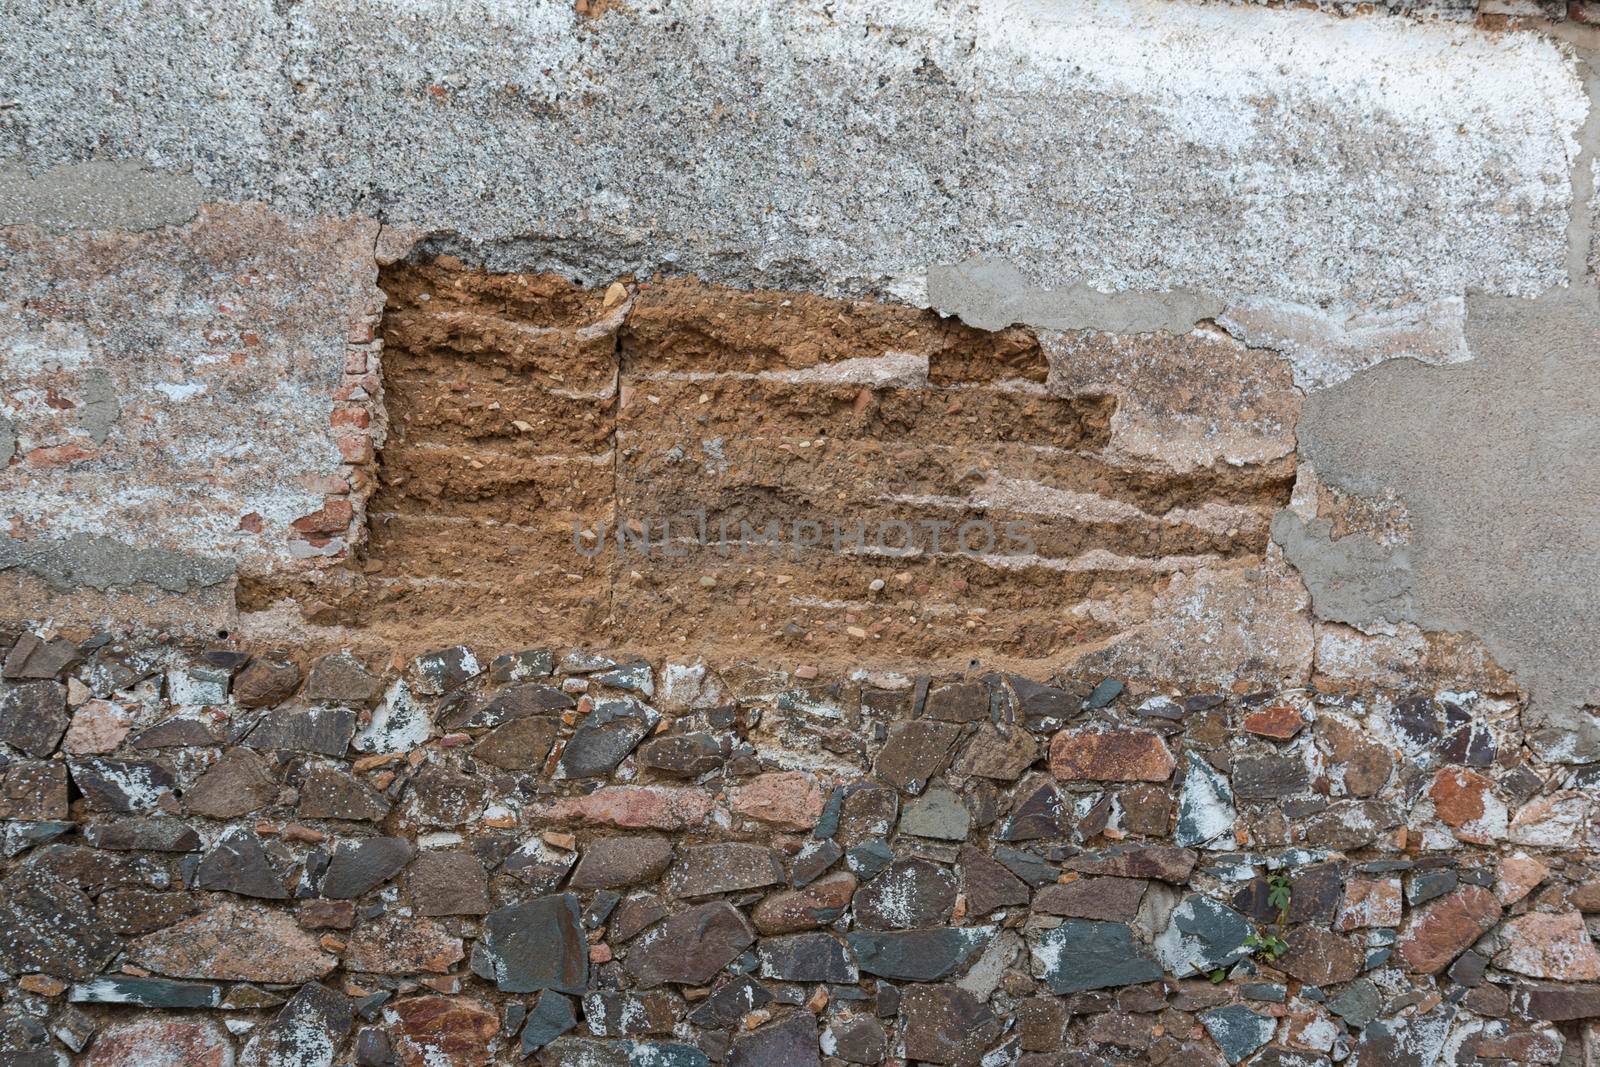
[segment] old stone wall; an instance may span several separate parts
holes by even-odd
[[[1600,772],[1600,297],[1595,289],[1600,8],[1539,0],[830,2],[317,0],[74,4],[18,0],[0,18],[0,1061],[24,1064],[669,1067],[1184,1064],[1600,1064],[1596,782]]]

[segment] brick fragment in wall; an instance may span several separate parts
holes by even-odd
[[[10,283],[1,299],[0,403],[18,459],[0,470],[6,488],[0,521],[16,546],[4,560],[7,570],[107,591],[154,588],[175,594],[218,583],[234,570],[261,575],[342,554],[364,529],[365,470],[383,428],[377,346],[369,337],[382,301],[370,253],[376,223],[293,220],[257,206],[208,205],[186,223],[144,232],[100,231],[54,235],[23,225],[0,234]],[[361,375],[346,374],[351,348],[362,348]]]
[[[616,658],[597,648],[454,645],[423,654],[171,641],[109,630],[85,642],[20,632],[6,660],[34,677],[6,681],[2,727],[27,750],[4,768],[0,958],[9,1003],[36,1005],[4,1016],[3,1052],[85,1054],[92,1063],[145,1063],[156,1048],[187,1048],[206,1062],[386,1062],[430,1064],[548,1063],[877,1063],[901,1047],[928,1063],[961,1064],[1067,1047],[1123,1060],[1297,1063],[1456,1044],[1487,1060],[1552,1064],[1583,1046],[1572,1023],[1599,1017],[1600,956],[1587,923],[1597,909],[1593,785],[1585,770],[1536,763],[1519,747],[1514,702],[1457,688],[1422,666],[1401,685],[1319,693],[1292,685],[1229,693],[1090,674],[1069,677],[876,671],[870,680],[794,665],[760,670],[706,656]],[[649,744],[694,737],[689,773],[668,752],[645,760],[637,731],[616,735],[621,760],[564,777],[558,753],[615,725],[619,701],[655,724]],[[406,713],[449,728],[388,732],[378,751],[351,745],[353,731],[405,693]],[[541,744],[475,756],[499,730],[536,722]],[[60,729],[28,700],[45,687],[63,696]],[[926,759],[926,729],[948,735],[948,746]]]

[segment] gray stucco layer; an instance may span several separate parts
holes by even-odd
[[[1137,0],[1016,0],[982,3],[667,0],[582,20],[569,0],[319,0],[67,4],[21,0],[9,6],[0,55],[16,105],[0,112],[0,158],[33,169],[107,156],[192,175],[211,197],[324,215],[362,214],[443,234],[497,266],[555,266],[586,279],[664,267],[731,282],[836,291],[887,291],[921,301],[927,267],[979,259],[1018,264],[1030,284],[1112,291],[1197,289],[1313,303],[1416,300],[1472,289],[1531,296],[1560,280],[1572,138],[1586,107],[1577,81],[1555,43],[1531,34],[1489,35],[1447,24]]]
[[[1477,296],[1469,301],[1467,327],[1473,361],[1443,368],[1397,359],[1307,397],[1300,425],[1301,453],[1326,481],[1357,494],[1378,496],[1389,490],[1406,502],[1415,538],[1407,551],[1387,554],[1370,545],[1327,544],[1327,533],[1281,517],[1273,532],[1305,576],[1320,612],[1347,622],[1412,621],[1425,629],[1475,632],[1532,693],[1529,740],[1545,759],[1592,761],[1600,757],[1600,717],[1581,707],[1600,703],[1600,610],[1596,607],[1594,565],[1600,557],[1600,413],[1594,401],[1600,377],[1600,312],[1591,292],[1558,291],[1536,301]]]

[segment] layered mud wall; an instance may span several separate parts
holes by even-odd
[[[1594,273],[1597,11],[1518,0],[1296,5],[1089,0],[981,5],[315,2],[182,8],[30,3],[0,15],[0,389],[0,1054],[20,1064],[700,1065],[1589,1064],[1600,1062],[1599,774],[1600,316]]]

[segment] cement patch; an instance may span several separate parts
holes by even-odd
[[[1327,519],[1307,523],[1287,508],[1274,517],[1271,536],[1283,550],[1286,559],[1299,571],[1311,594],[1313,609],[1319,618],[1344,623],[1367,631],[1392,630],[1394,623],[1412,618],[1411,579],[1408,548],[1386,548],[1370,537],[1355,534],[1332,540]]]
[[[1331,603],[1344,621],[1407,616],[1422,629],[1474,632],[1531,693],[1530,741],[1544,758],[1568,761],[1600,760],[1600,719],[1581,708],[1600,702],[1594,664],[1600,661],[1600,628],[1592,624],[1600,591],[1593,564],[1600,555],[1600,418],[1594,404],[1595,381],[1600,381],[1600,306],[1588,290],[1557,290],[1534,301],[1478,296],[1468,301],[1467,335],[1473,362],[1435,368],[1407,360],[1393,361],[1308,396],[1298,430],[1301,454],[1328,484],[1365,496],[1391,491],[1406,502],[1415,532],[1410,550],[1411,610],[1403,611],[1397,573],[1384,578],[1375,558],[1331,561],[1286,520],[1279,532],[1290,553],[1310,562],[1306,578],[1328,603],[1330,580],[1345,582]]]
[[[928,273],[927,304],[943,314],[956,316],[969,325],[988,330],[999,330],[1014,324],[1061,331],[1093,329],[1111,333],[1188,333],[1199,320],[1217,317],[1223,304],[1209,294],[1188,290],[1159,293],[1105,293],[1080,285],[1053,291],[1032,285],[1017,267],[1002,261],[975,260],[953,266],[933,266]]]
[[[34,175],[22,166],[0,167],[0,227],[29,224],[57,233],[83,229],[145,230],[185,222],[194,217],[202,201],[202,189],[187,175],[164,173],[145,168],[137,161],[93,161],[49,167]]]
[[[234,564],[227,560],[201,557],[162,549],[138,548],[114,539],[80,534],[60,541],[25,541],[0,536],[0,571],[20,570],[46,581],[53,590],[64,592],[85,586],[104,591],[141,584],[153,585],[167,592],[186,592],[227,581],[234,573]]]

